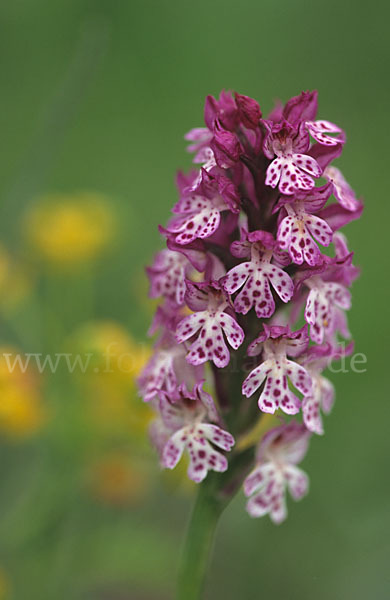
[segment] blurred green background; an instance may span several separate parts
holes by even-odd
[[[299,504],[289,503],[289,520],[278,528],[265,519],[252,521],[244,511],[244,497],[238,496],[222,518],[206,594],[206,599],[275,598],[286,600],[384,600],[390,597],[389,554],[389,404],[387,378],[388,304],[387,257],[389,206],[385,181],[387,167],[389,86],[388,2],[292,0],[225,1],[143,0],[13,0],[0,6],[0,321],[0,482],[0,600],[171,600],[179,549],[194,490],[179,474],[161,475],[144,433],[150,414],[135,396],[133,379],[148,351],[144,336],[154,308],[147,300],[143,267],[161,245],[156,224],[165,222],[175,197],[174,170],[190,166],[182,135],[192,127],[202,125],[204,96],[227,88],[255,97],[266,114],[277,97],[285,100],[305,89],[319,89],[320,116],[343,126],[349,139],[339,165],[367,206],[361,222],[351,224],[346,232],[363,276],[354,285],[350,326],[356,340],[356,350],[367,355],[366,373],[331,374],[337,389],[337,403],[325,424],[326,436],[314,439],[304,466],[311,478],[311,494]],[[48,367],[41,375],[32,361],[25,373],[16,369],[11,376],[3,354],[28,353],[91,352],[93,361],[85,374],[70,373],[62,364],[52,375]],[[113,343],[114,359],[127,355],[126,367],[101,376],[104,350]]]

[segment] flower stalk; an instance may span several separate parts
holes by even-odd
[[[253,461],[254,450],[253,446],[237,452],[233,452],[230,461],[229,471],[222,474],[210,473],[206,479],[199,487],[190,519],[180,559],[177,592],[177,600],[201,600],[202,592],[209,567],[214,543],[216,530],[220,517],[235,495],[242,484],[244,477]]]
[[[213,546],[217,524],[222,513],[227,504],[226,500],[218,499],[216,487],[218,483],[217,478],[209,477],[200,485],[193,509],[182,553],[180,557],[179,573],[178,578],[177,600],[200,600]]]
[[[188,477],[201,485],[191,520],[180,571],[178,599],[199,599],[219,516],[241,485],[248,500],[246,509],[252,518],[268,514],[274,523],[281,523],[287,516],[286,491],[297,501],[309,491],[308,475],[298,467],[307,452],[310,436],[324,434],[323,415],[330,412],[334,399],[334,385],[322,374],[328,365],[353,351],[345,315],[351,306],[350,286],[359,274],[341,228],[361,215],[363,205],[333,161],[342,154],[346,139],[343,129],[331,122],[317,119],[317,92],[303,92],[283,105],[278,105],[265,119],[257,102],[247,96],[222,92],[219,99],[207,96],[204,115],[206,127],[193,129],[185,136],[199,168],[177,176],[179,199],[166,226],[159,229],[167,244],[148,269],[151,298],[162,298],[149,332],[158,335],[154,353],[139,379],[140,394],[157,412],[150,434],[164,468],[174,469],[185,452],[189,457]]]

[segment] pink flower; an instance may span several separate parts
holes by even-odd
[[[313,238],[324,246],[328,246],[332,242],[333,231],[326,221],[318,216],[310,213],[317,210],[317,205],[310,206],[310,203],[302,200],[297,200],[294,202],[284,205],[284,209],[287,214],[280,222],[277,233],[277,239],[281,248],[287,250],[293,262],[300,265],[305,261],[311,266],[319,265],[323,260],[322,254]]]
[[[209,147],[211,140],[213,136],[212,132],[207,128],[192,128],[184,137],[186,140],[192,142],[187,148],[188,152],[194,152],[198,153],[204,149]],[[199,160],[199,156],[195,156],[193,162],[196,163],[203,162],[203,160]]]
[[[168,231],[176,234],[175,239],[176,243],[181,244],[187,244],[198,238],[203,239],[209,237],[218,229],[220,222],[220,213],[229,210],[229,208],[221,197],[217,194],[213,197],[209,198],[194,194],[180,201],[175,207],[175,211],[181,215],[172,219],[168,225]]]
[[[152,356],[144,368],[138,380],[139,391],[145,402],[153,401],[158,395],[160,391],[166,391],[170,396],[174,395],[178,387],[183,383],[190,386],[202,378],[203,372],[201,368],[192,366],[185,360],[186,352],[185,348],[176,344],[173,337],[166,335],[162,342],[158,344]]]
[[[314,182],[313,177],[317,178],[321,176],[322,170],[314,158],[305,153],[309,147],[309,138],[306,130],[301,127],[297,128],[292,126],[286,121],[276,125],[271,122],[263,121],[268,133],[264,146],[264,151],[267,157],[272,158],[275,154],[276,157],[267,168],[265,184],[274,188],[279,184],[279,190],[284,194],[289,195],[293,194],[297,190],[311,190],[314,186]]]
[[[225,293],[218,284],[195,284],[187,281],[187,303],[195,312],[181,320],[177,327],[176,334],[176,339],[179,344],[197,335],[196,340],[192,342],[187,355],[187,361],[194,365],[199,365],[211,359],[218,368],[224,367],[229,363],[230,354],[224,339],[224,335],[232,348],[237,349],[242,343],[244,339],[244,332],[231,315],[224,311],[229,307],[228,299]]]
[[[296,276],[296,290],[300,289],[302,283],[310,290],[308,295],[304,314],[306,322],[310,325],[310,336],[313,341],[321,345],[325,339],[329,342],[336,331],[340,330],[348,338],[348,331],[345,318],[344,311],[349,309],[351,305],[351,295],[348,288],[358,275],[358,270],[352,263],[353,254],[348,252],[345,237],[338,233],[334,237],[336,252],[335,258],[326,257],[323,264],[314,269],[305,269]]]
[[[302,412],[304,424],[309,431],[321,435],[324,433],[323,425],[321,415],[321,409],[325,414],[329,414],[333,405],[335,392],[333,384],[326,378],[321,373],[330,363],[335,354],[334,350],[330,344],[326,344],[322,346],[314,346],[309,349],[306,356],[301,359],[312,380],[312,388],[309,394],[305,395],[302,402]]]
[[[179,305],[183,304],[185,291],[185,279],[193,268],[192,266],[183,254],[165,249],[157,253],[152,267],[147,267],[147,273],[150,280],[150,297],[155,298],[163,296],[175,302]]]
[[[307,299],[305,311],[305,320],[311,325],[310,330],[310,338],[318,344],[322,344],[327,333],[332,333],[335,328],[335,317],[337,309],[348,310],[351,305],[351,295],[348,289],[340,283],[324,281],[319,275],[315,275],[305,281],[305,285],[309,287],[310,291]]]
[[[160,393],[160,415],[166,431],[169,437],[161,451],[161,463],[166,468],[173,469],[179,462],[186,449],[190,460],[188,471],[189,478],[198,483],[205,478],[209,470],[220,472],[226,471],[228,465],[226,457],[214,447],[216,447],[229,452],[234,444],[234,438],[227,432],[209,421],[218,419],[217,413],[211,396],[202,389],[202,382],[194,387],[193,392],[188,392],[185,387],[180,387],[180,398],[172,402],[166,393]]]
[[[304,367],[293,361],[289,360],[287,356],[296,357],[306,349],[308,344],[307,326],[293,333],[286,327],[270,326],[264,325],[264,332],[248,347],[248,355],[254,356],[262,352],[263,361],[259,366],[252,370],[243,383],[242,392],[246,397],[250,397],[265,382],[264,388],[258,400],[258,404],[261,411],[272,414],[280,408],[287,414],[293,415],[299,412],[301,403],[298,397],[293,393],[288,384],[289,380],[294,387],[304,395],[309,394],[312,386],[311,377]]]
[[[213,235],[217,230],[221,221],[221,212],[228,211],[238,213],[239,209],[236,200],[234,185],[221,176],[217,178],[210,176],[203,169],[201,182],[197,187],[197,191],[183,190],[183,195],[173,208],[173,212],[177,215],[171,219],[167,226],[166,231],[173,236],[176,244],[187,245],[198,239],[204,239]]]
[[[340,170],[333,166],[328,166],[324,172],[324,177],[333,184],[333,194],[342,207],[349,211],[355,211],[359,209],[360,205],[353,190],[345,179]]]
[[[247,504],[247,511],[253,517],[260,517],[268,513],[272,521],[277,524],[281,523],[287,516],[285,494],[287,488],[294,500],[299,500],[307,493],[309,484],[307,475],[296,466],[303,458],[307,451],[310,434],[303,425],[300,425],[293,421],[288,425],[283,425],[268,432],[260,444],[258,449],[255,467],[244,482],[244,491],[246,496],[250,498]]]
[[[316,121],[306,121],[306,127],[309,132],[312,136],[319,144],[327,146],[334,146],[340,143],[344,143],[345,141],[344,137],[332,137],[329,133],[343,134],[343,131],[335,124],[325,120],[320,120]]]
[[[238,289],[243,288],[233,301],[236,312],[246,314],[254,305],[256,314],[260,318],[271,317],[275,309],[275,303],[270,287],[271,285],[283,302],[287,303],[292,297],[294,290],[294,285],[289,275],[281,268],[271,263],[275,245],[273,237],[268,232],[258,231],[249,233],[242,231],[243,241],[247,240],[247,247],[251,258],[249,262],[242,262],[228,271],[222,284],[228,294],[234,294]],[[235,254],[235,246],[233,242],[231,253]],[[243,242],[238,255],[242,256]]]

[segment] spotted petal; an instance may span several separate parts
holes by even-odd
[[[305,312],[305,318],[310,325],[310,336],[313,341],[319,344],[322,344],[324,337],[324,329],[330,326],[332,319],[332,311],[330,310],[329,303],[325,296],[318,290],[314,288],[310,292],[307,301]]]
[[[328,414],[331,410],[334,402],[335,394],[335,390],[333,385],[327,378],[320,376],[320,382],[322,397],[322,408],[325,414]]]
[[[310,376],[306,369],[300,365],[290,360],[286,360],[285,364],[287,372],[289,378],[293,384],[302,394],[306,395],[310,393],[312,388],[312,381]]]
[[[206,311],[199,311],[201,312],[194,313],[186,317],[180,321],[177,327],[176,332],[176,339],[178,343],[181,343],[188,339],[198,332],[199,330],[204,324],[206,320]]]
[[[303,496],[307,494],[309,486],[309,480],[307,475],[300,469],[294,465],[289,465],[284,468],[284,476],[290,493],[294,500],[300,500]]]
[[[321,436],[324,432],[321,414],[320,412],[321,400],[318,385],[315,385],[314,391],[303,399],[302,404],[302,409],[303,419],[304,423],[308,430]]]
[[[314,325],[317,306],[316,305],[318,293],[319,293],[317,289],[312,289],[309,293],[306,304],[305,311],[305,319],[308,324]]]
[[[314,186],[314,182],[311,177],[310,177],[300,169],[300,167],[295,160],[296,154],[293,158],[285,159],[280,179],[279,188],[282,193],[289,196],[298,190],[311,190]]]
[[[258,404],[261,411],[272,414],[280,408],[287,414],[293,415],[298,413],[300,408],[300,401],[296,395],[288,388],[286,375],[281,374],[273,371],[272,376],[268,376],[264,389],[259,399]]]
[[[267,169],[266,176],[265,184],[270,186],[274,188],[277,186],[281,175],[282,169],[284,162],[283,158],[279,157],[279,158],[274,159]]]
[[[321,254],[317,246],[304,226],[302,227],[298,221],[294,220],[293,227],[292,225],[290,240],[286,237],[280,239],[281,245],[287,246],[290,256],[294,263],[301,264],[305,261],[311,266],[315,266],[321,261]]]
[[[159,390],[165,389],[169,391],[173,390],[175,388],[177,381],[173,365],[174,356],[172,351],[166,350],[160,350],[155,353],[144,368],[138,380],[140,392],[145,402],[148,402],[154,398],[155,398]]]
[[[343,140],[326,134],[329,133],[341,133],[342,131],[338,126],[328,121],[324,120],[321,120],[313,122],[307,122],[306,125],[308,130],[314,139],[320,144],[327,146],[334,146],[345,140]]]
[[[173,469],[177,465],[180,460],[182,456],[188,440],[188,436],[184,430],[180,430],[173,434],[164,447],[161,460],[162,464],[165,468]]]
[[[329,225],[322,219],[314,215],[306,214],[306,224],[312,236],[319,242],[324,246],[328,246],[332,241],[333,236],[333,232]]]
[[[247,504],[247,512],[253,517],[260,517],[268,513],[269,513],[272,521],[277,524],[281,523],[286,518],[287,514],[284,492],[284,487],[283,483],[275,479],[271,479],[266,487],[250,498]]]
[[[212,442],[215,445],[223,450],[230,451],[233,446],[235,441],[232,435],[228,432],[215,425],[211,424],[202,424],[202,430],[206,438]]]
[[[322,175],[322,170],[315,159],[309,155],[303,154],[294,154],[294,164],[299,168],[305,171],[314,177],[318,178]]]
[[[244,284],[248,277],[253,271],[253,266],[251,262],[244,262],[234,267],[228,272],[224,278],[223,282],[223,286],[226,291],[230,294],[234,293]]]
[[[199,484],[207,476],[208,470],[213,470],[219,472],[223,472],[227,470],[228,464],[226,457],[212,447],[204,438],[200,437],[201,438],[193,438],[188,446],[188,451],[190,459],[190,462],[187,473],[189,478]],[[203,425],[199,427],[199,433],[202,432]]]
[[[180,215],[184,213],[197,213],[203,210],[206,210],[210,208],[210,199],[194,194],[191,195],[187,195],[181,198],[175,205],[173,209],[173,212]]]
[[[254,305],[256,313],[259,318],[267,318],[271,316],[275,309],[275,305],[273,297],[270,290],[268,279],[261,269],[258,269],[248,280],[240,294],[235,298],[234,305],[236,311],[245,315]]]
[[[248,497],[261,488],[267,485],[267,483],[275,474],[275,470],[274,466],[270,463],[264,463],[266,464],[261,464],[256,467],[252,471],[246,478],[244,482],[244,494]]]
[[[274,265],[268,265],[266,269],[269,280],[276,292],[279,296],[283,302],[287,303],[291,298],[294,292],[294,285],[292,280],[290,276],[282,269]]]
[[[242,392],[246,397],[250,397],[261,385],[269,373],[272,371],[273,361],[270,359],[265,361],[253,370],[251,372],[247,377],[243,383]]]
[[[189,363],[195,365],[199,365],[211,359],[218,368],[224,368],[229,362],[230,354],[223,338],[221,326],[219,324],[216,319],[209,319],[202,329],[198,338],[191,346],[186,358]]]
[[[163,250],[156,255],[153,266],[146,269],[150,280],[150,290],[149,294],[151,298],[156,298],[162,296],[172,299],[179,305],[183,304],[185,291],[185,269],[187,260],[184,256],[177,252],[169,250]]]
[[[280,248],[285,250],[289,248],[289,243],[290,245],[292,231],[295,221],[295,219],[291,216],[286,216],[280,223],[278,228],[277,237],[278,241],[280,245]]]
[[[351,296],[350,292],[344,285],[334,282],[327,282],[326,285],[326,297],[332,301],[340,308],[347,310],[351,308]]]
[[[241,345],[244,340],[245,335],[243,330],[238,324],[231,316],[224,312],[222,312],[217,316],[217,320],[222,328],[231,347],[236,350]]]
[[[347,210],[352,212],[358,210],[360,206],[360,203],[356,197],[355,193],[346,180],[340,170],[333,166],[329,166],[324,170],[324,175],[328,181],[332,182],[333,186],[333,194],[341,206]]]
[[[182,245],[187,244],[198,238],[206,238],[210,236],[218,229],[220,222],[220,213],[218,209],[211,207],[200,210],[200,212],[183,219],[181,219],[176,223],[174,222],[169,228],[174,232],[179,232],[175,239],[178,244]]]

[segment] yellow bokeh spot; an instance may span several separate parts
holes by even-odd
[[[32,435],[40,429],[46,418],[46,414],[41,395],[38,375],[30,366],[24,372],[19,363],[15,361],[16,350],[8,348],[0,348],[0,431],[9,437],[17,439]]]
[[[43,258],[52,263],[61,266],[72,266],[78,263],[84,263],[93,259],[102,251],[113,238],[115,229],[113,212],[106,198],[97,193],[87,192],[81,192],[70,194],[55,194],[42,197],[31,208],[25,218],[25,225],[28,239],[32,246]]]
[[[28,273],[19,260],[11,255],[7,249],[0,243],[0,308],[6,311],[16,306],[29,295],[32,287],[31,273]]]
[[[90,366],[86,373],[82,374],[81,381],[85,391],[89,415],[93,422],[103,431],[107,433],[114,433],[128,432],[143,438],[153,415],[151,409],[138,396],[136,386],[136,379],[149,358],[151,353],[150,347],[136,341],[131,336],[121,325],[113,321],[89,322],[81,327],[71,338],[72,349],[83,354],[91,354]]]
[[[99,375],[100,380],[105,378],[111,382],[115,378],[128,385],[134,382],[149,358],[151,353],[150,347],[136,341],[122,325],[114,321],[107,320],[90,322],[83,325],[72,335],[70,342],[78,351],[87,354],[91,354],[91,368],[87,374]]]

